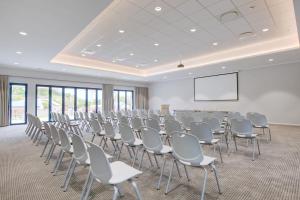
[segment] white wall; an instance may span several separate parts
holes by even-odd
[[[291,64],[275,66],[264,68],[239,72],[239,101],[223,101],[219,102],[215,101],[202,101],[194,102],[193,83],[193,78],[163,82],[151,84],[149,88],[150,108],[158,110],[161,104],[170,104],[170,110],[179,109],[219,110],[234,111],[238,111],[244,113],[251,111],[260,112],[266,114],[271,123],[290,124],[295,124],[300,125],[300,63]]]

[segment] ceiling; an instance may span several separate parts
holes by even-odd
[[[297,1],[287,0],[113,0],[92,0],[88,2],[81,0],[76,1],[66,0],[60,1],[56,0],[46,1],[29,0],[25,2],[14,0],[0,1],[0,27],[6,27],[0,38],[0,65],[30,69],[35,69],[104,77],[141,81],[154,81],[191,76],[201,73],[216,73],[220,70],[242,70],[255,67],[262,67],[282,63],[299,62],[299,44],[296,19],[294,9],[298,9]],[[184,69],[176,68],[180,61],[185,65]],[[25,36],[19,34],[20,30],[29,34]],[[271,56],[275,61],[268,61]],[[21,55],[17,54],[19,50]]]

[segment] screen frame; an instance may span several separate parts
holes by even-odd
[[[200,101],[205,101],[203,102],[212,101],[238,101],[239,99],[239,76],[238,72],[230,72],[232,73],[227,73],[212,75],[207,76],[195,77],[194,80],[194,100],[195,102]],[[235,99],[218,100],[202,100],[196,99],[196,90],[195,85],[196,79],[203,78],[218,76],[230,75],[228,74],[230,74],[234,74],[236,75],[237,89],[236,94],[237,92],[237,98]]]

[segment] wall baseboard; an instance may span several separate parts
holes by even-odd
[[[271,125],[275,125],[288,126],[295,126],[300,127],[300,124],[296,124],[284,123],[270,123],[272,122],[268,123]]]

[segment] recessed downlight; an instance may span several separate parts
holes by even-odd
[[[270,30],[268,28],[264,28],[263,30],[262,28],[262,32],[268,32]]]
[[[87,55],[82,53],[81,56],[83,57],[87,57],[85,56]]]
[[[21,55],[24,53],[20,51],[17,51],[16,54]]]
[[[191,75],[194,73],[190,72],[187,74]]]
[[[223,66],[220,68],[225,69],[226,69],[226,66]]]
[[[25,33],[27,32],[21,31],[18,33],[23,36],[27,36],[29,34]]]
[[[12,63],[15,65],[19,65],[19,63],[17,62]]]
[[[95,46],[100,47],[102,46],[102,44],[98,44]]]
[[[162,9],[162,7],[158,6],[157,6],[153,9],[157,12],[160,12]]]
[[[273,58],[269,58],[268,60],[269,62],[273,62],[275,60]]]
[[[122,29],[121,30],[120,28],[119,33],[124,33],[126,31]]]
[[[167,79],[167,76],[163,76],[163,79]]]
[[[190,32],[196,32],[198,30],[196,28],[192,28],[191,27]]]
[[[154,62],[158,62],[158,59],[154,59]]]
[[[214,46],[218,46],[218,42],[213,42],[212,45]]]
[[[116,60],[112,60],[112,63],[116,63]]]
[[[133,56],[134,56],[134,53],[131,53],[128,55]]]
[[[154,46],[159,46],[159,43],[154,43]]]

